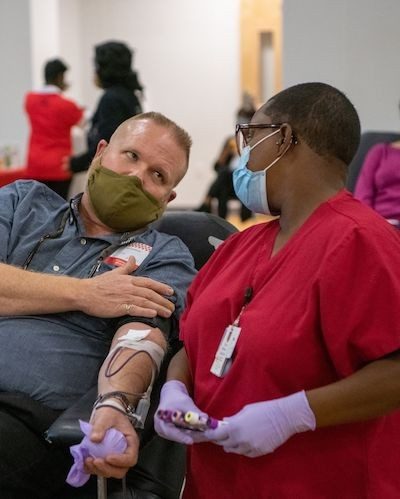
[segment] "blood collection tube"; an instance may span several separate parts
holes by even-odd
[[[198,413],[194,411],[190,411],[184,412],[178,410],[174,411],[166,409],[166,410],[159,409],[157,412],[157,417],[166,422],[171,423],[182,428],[200,431],[204,431],[208,429],[214,429],[218,427],[219,423],[217,419],[204,415]]]
[[[190,412],[186,412],[184,418],[186,423],[187,423],[192,427],[199,430],[214,429],[218,426],[218,421],[214,418],[208,416],[204,416],[193,411],[188,411]]]
[[[184,426],[185,421],[184,420],[184,412],[180,411],[173,411],[172,415],[171,416],[171,420],[174,424],[182,426]]]

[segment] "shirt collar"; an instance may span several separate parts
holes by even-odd
[[[37,90],[37,93],[48,94],[52,94],[56,93],[58,94],[62,92],[62,90],[58,87],[56,85],[48,84]]]

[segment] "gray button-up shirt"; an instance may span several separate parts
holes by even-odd
[[[142,243],[151,247],[150,252],[133,274],[144,276],[169,284],[175,291],[174,299],[177,317],[183,309],[186,291],[195,274],[193,259],[188,249],[179,238],[150,230],[140,232],[91,237],[86,236],[78,211],[80,196],[72,200],[70,205],[45,186],[34,181],[19,181],[0,189],[0,262],[22,267],[28,263],[28,269],[49,274],[87,278],[115,268],[112,264],[102,261],[118,248],[132,242]],[[53,409],[63,409],[67,407],[95,384],[100,366],[108,352],[111,341],[120,321],[116,319],[97,318],[77,311],[65,313],[30,316],[14,316],[0,317],[0,391],[16,391],[25,393]],[[42,243],[38,243],[43,237],[49,235]]]

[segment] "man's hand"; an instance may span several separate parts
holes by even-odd
[[[123,454],[111,454],[103,459],[90,457],[85,460],[85,471],[88,473],[106,477],[123,478],[129,469],[136,464],[138,458],[139,446],[139,439],[135,430],[127,417],[123,414],[112,408],[102,407],[93,412],[90,422],[93,426],[93,430],[90,439],[94,442],[98,443],[102,441],[106,432],[110,428],[115,428],[125,435],[127,443],[127,448]]]
[[[130,259],[125,265],[90,279],[84,279],[80,281],[81,291],[76,298],[78,309],[89,315],[101,317],[119,317],[124,315],[148,317],[154,317],[158,315],[166,318],[170,317],[175,308],[173,303],[165,297],[173,295],[173,289],[164,284],[146,277],[135,277],[130,275],[136,265],[134,259]]]

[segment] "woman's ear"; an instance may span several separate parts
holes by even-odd
[[[285,143],[285,138],[283,137],[281,137],[279,141],[278,139],[276,142],[276,145],[281,145]]]
[[[277,145],[279,150],[283,149],[286,150],[294,142],[293,140],[294,136],[293,134],[293,130],[290,124],[286,123],[283,123],[280,129],[280,133],[276,142],[276,146]]]

